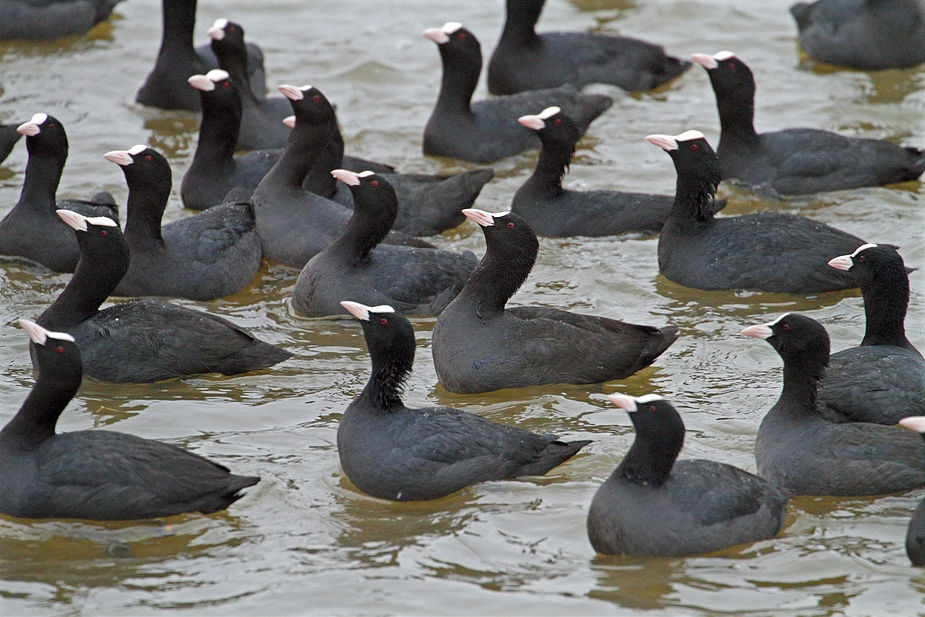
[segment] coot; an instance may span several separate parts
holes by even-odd
[[[236,150],[259,150],[285,147],[290,130],[282,121],[292,112],[287,98],[281,97],[265,97],[262,92],[257,95],[250,89],[247,72],[247,49],[244,38],[244,30],[240,24],[224,19],[218,19],[207,32],[211,40],[210,47],[218,62],[219,67],[228,73],[240,96],[242,105],[240,128],[236,144]]]
[[[433,359],[438,378],[446,389],[460,393],[477,393],[507,388],[556,383],[595,383],[624,378],[649,365],[678,338],[678,329],[673,326],[659,328],[625,323],[617,320],[543,307],[525,307],[505,308],[506,303],[527,278],[536,260],[539,244],[534,231],[515,213],[489,213],[471,208],[464,213],[482,228],[487,244],[486,253],[455,300],[440,315],[434,328],[432,340]]]
[[[122,433],[100,430],[87,430],[56,434],[55,429],[58,418],[81,384],[82,374],[81,353],[70,334],[50,331],[28,320],[19,321],[30,337],[37,369],[36,384],[18,412],[0,433],[0,510],[5,515],[30,518],[73,518],[97,520],[121,520],[160,517],[194,511],[209,513],[225,509],[243,496],[242,490],[257,483],[260,477],[232,475],[226,467],[175,446]]]
[[[355,201],[354,213],[336,241],[309,260],[300,273],[293,292],[292,305],[297,314],[308,317],[320,317],[345,313],[339,299],[349,297],[370,305],[389,304],[407,314],[433,316],[438,315],[460,291],[477,263],[475,256],[467,250],[465,254],[443,250],[402,246],[379,245],[394,223],[398,207],[395,191],[383,177],[371,172],[356,173],[345,170],[334,170],[334,177],[349,186]]]
[[[20,125],[16,131],[26,136],[28,157],[23,186],[19,200],[0,222],[0,255],[28,258],[56,272],[73,272],[79,258],[79,250],[73,231],[54,213],[57,208],[71,209],[88,216],[106,216],[118,220],[117,210],[111,195],[104,193],[94,196],[93,201],[68,200],[56,201],[55,195],[68,154],[68,141],[63,125],[55,118],[43,113],[36,113],[30,121]]]
[[[188,87],[187,80],[193,74],[204,74],[211,69],[218,68],[218,62],[209,45],[193,48],[193,35],[195,27],[197,0],[162,0],[163,22],[162,39],[155,65],[136,95],[136,101],[142,105],[171,110],[200,111],[200,97]],[[248,71],[250,87],[256,96],[263,96],[266,89],[262,52],[256,45],[248,44]]]
[[[39,2],[32,0],[3,0],[0,4],[0,40],[22,39],[27,40],[45,40],[75,35],[80,36],[84,35],[98,23],[108,18],[116,4],[122,0],[46,0]]]
[[[276,164],[266,175],[255,190],[251,199],[254,208],[257,232],[261,239],[263,255],[267,259],[295,267],[301,268],[315,255],[335,241],[351,217],[351,212],[342,205],[313,193],[302,190],[302,183],[321,150],[331,137],[331,125],[329,121],[334,111],[327,99],[316,87],[283,85],[279,89],[290,101],[296,116],[296,122],[284,152]],[[433,247],[430,244],[396,232],[391,232],[384,243]]]
[[[193,209],[202,210],[222,203],[228,192],[236,188],[244,189],[250,194],[279,159],[282,151],[271,149],[250,152],[234,157],[239,132],[242,107],[240,92],[225,70],[214,69],[203,75],[194,75],[188,78],[189,86],[198,91],[202,101],[202,118],[199,129],[199,135],[192,162],[185,173],[181,182],[181,198],[185,207]]]
[[[606,96],[579,93],[574,86],[563,86],[553,89],[539,90],[481,101],[469,105],[478,81],[482,64],[480,44],[473,34],[458,23],[449,22],[442,27],[425,30],[424,36],[438,44],[443,64],[443,74],[439,98],[425,128],[423,150],[425,154],[451,157],[484,163],[491,162],[541,145],[535,132],[519,125],[516,119],[523,115],[552,106],[558,106],[574,119],[583,134],[593,120],[612,105],[612,99]]]
[[[523,116],[519,120],[520,124],[537,132],[543,145],[533,174],[515,193],[512,203],[512,211],[523,217],[538,235],[562,237],[571,236],[604,236],[636,231],[659,232],[668,216],[674,200],[671,196],[611,191],[573,191],[562,188],[562,178],[569,168],[576,144],[580,138],[580,132],[574,121],[557,107],[550,107],[539,114]]]
[[[191,217],[184,218],[162,226],[161,220],[169,198],[172,184],[170,167],[166,159],[158,152],[140,144],[127,151],[113,151],[103,155],[108,160],[121,166],[129,189],[124,235],[130,248],[131,260],[128,270],[113,293],[118,296],[170,296],[205,301],[237,293],[251,282],[259,269],[261,261],[260,241],[255,231],[253,213],[249,203],[226,203]]]
[[[290,357],[290,353],[258,340],[246,330],[224,319],[200,311],[151,300],[138,300],[98,309],[116,287],[129,267],[129,247],[117,224],[106,217],[89,218],[62,209],[59,214],[76,232],[82,256],[71,280],[56,300],[36,321],[45,328],[68,333],[74,337],[80,349],[86,374],[101,381],[121,383],[143,383],[202,373],[217,373],[232,375],[269,367]]]
[[[860,345],[832,354],[828,371],[820,384],[817,406],[827,419],[838,422],[852,421],[869,422],[891,425],[910,415],[925,415],[925,359],[906,337],[904,323],[910,293],[908,275],[902,259],[894,247],[887,245],[864,244],[850,255],[839,256],[828,262],[830,266],[850,273],[861,288],[866,319],[866,333]]]
[[[777,484],[795,495],[873,495],[905,491],[925,485],[925,445],[919,436],[910,434],[899,428],[867,423],[832,423],[825,420],[816,409],[817,388],[829,362],[829,337],[822,325],[808,317],[796,314],[786,314],[771,322],[746,328],[741,334],[767,340],[780,355],[784,363],[782,392],[780,398],[763,419],[757,434],[755,452],[759,476]]]
[[[783,195],[793,195],[889,184],[918,179],[925,170],[925,154],[917,148],[899,146],[883,140],[852,138],[817,129],[794,129],[758,134],[753,126],[755,83],[751,70],[731,52],[723,51],[714,55],[694,54],[692,58],[707,69],[717,101],[721,127],[721,136],[717,154],[724,179],[733,179]]]
[[[406,318],[389,306],[370,307],[345,300],[344,307],[361,322],[372,362],[371,377],[362,392],[346,409],[338,425],[337,444],[341,465],[346,476],[363,492],[378,498],[402,501],[436,499],[479,482],[526,476],[542,475],[573,456],[590,441],[561,442],[555,435],[542,435],[512,426],[496,423],[463,411],[446,407],[411,409],[404,406],[401,397],[403,385],[412,368],[415,350],[414,331]]]
[[[913,67],[925,62],[925,4],[920,0],[820,0],[811,3],[799,2],[789,7],[799,30],[800,46],[807,55],[816,60],[834,65],[864,70],[876,70]]]
[[[642,91],[649,90],[669,81],[689,68],[690,63],[665,54],[663,47],[632,38],[601,33],[555,32],[535,33],[535,27],[546,0],[506,0],[506,21],[497,46],[492,54],[488,67],[488,89],[492,94],[503,95],[570,84],[579,87],[592,83],[612,84],[629,91]]]
[[[782,293],[809,294],[852,288],[858,286],[851,276],[826,266],[829,259],[853,250],[865,241],[850,234],[801,216],[780,213],[764,212],[732,217],[713,218],[715,193],[721,177],[716,154],[699,131],[688,131],[678,136],[654,135],[646,137],[649,142],[666,150],[673,160],[677,174],[676,194],[671,213],[659,236],[658,250],[659,270],[666,278],[685,286],[706,290],[745,289]]]
[[[588,513],[587,528],[590,541],[596,552],[638,557],[695,555],[719,550],[740,544],[773,538],[783,526],[789,498],[785,492],[763,479],[730,465],[704,460],[676,460],[684,442],[685,428],[680,416],[673,406],[659,396],[652,394],[636,398],[618,393],[607,396],[618,407],[627,411],[636,431],[634,443],[622,462],[595,494]]]
[[[925,498],[919,504],[911,517],[906,536],[906,552],[913,565],[920,566],[925,565]],[[925,436],[925,417],[921,416],[903,418],[898,423],[905,428],[915,431]]]

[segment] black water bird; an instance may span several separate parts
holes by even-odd
[[[801,216],[772,212],[762,212],[732,217],[714,217],[716,189],[722,177],[714,150],[699,131],[688,131],[678,136],[654,135],[646,137],[649,142],[664,149],[671,157],[677,173],[676,193],[671,213],[659,236],[658,249],[659,270],[667,278],[684,286],[706,290],[745,289],[779,293],[812,294],[852,288],[858,286],[850,275],[826,266],[829,259],[852,251],[865,241],[853,235]]]
[[[819,389],[817,405],[826,418],[833,421],[857,421],[893,425],[906,416],[925,416],[925,359],[906,337],[904,324],[910,295],[908,273],[902,258],[893,246],[887,245],[864,244],[849,255],[839,256],[828,262],[830,266],[850,273],[860,287],[864,302],[866,330],[860,346],[842,350],[831,355],[829,367]]]
[[[26,143],[29,155],[20,199],[0,222],[0,255],[27,258],[57,272],[73,272],[79,258],[79,250],[73,231],[54,212],[59,208],[71,209],[88,216],[107,216],[118,221],[118,213],[112,196],[101,192],[90,201],[72,200],[56,201],[56,193],[68,154],[68,141],[63,125],[55,117],[37,112],[30,121],[17,126],[18,133],[26,136]]]
[[[706,69],[716,96],[721,128],[721,135],[717,152],[723,179],[735,180],[782,195],[795,195],[881,185],[916,180],[925,172],[925,154],[918,148],[900,146],[884,140],[853,138],[822,130],[801,128],[758,134],[754,127],[755,80],[749,67],[731,52],[723,51],[714,55],[694,54],[691,58]]]
[[[633,38],[602,33],[566,32],[546,32],[539,34],[534,30],[546,0],[506,0],[506,20],[497,46],[491,56],[488,67],[488,87],[490,94],[507,95],[529,90],[552,88],[567,84],[580,88],[591,83],[612,84],[629,91],[644,91],[653,89],[671,80],[688,69],[691,63],[665,54],[663,47]]]
[[[378,498],[403,501],[436,499],[480,482],[543,474],[572,457],[590,441],[562,442],[554,435],[541,435],[516,427],[492,422],[474,414],[447,407],[412,409],[403,404],[401,396],[404,383],[412,369],[415,350],[414,330],[406,318],[389,306],[370,307],[345,300],[343,307],[360,320],[372,362],[372,372],[366,387],[344,412],[337,429],[338,452],[344,473],[361,491]]]
[[[104,155],[106,159],[121,166],[129,189],[124,235],[130,248],[131,258],[128,270],[112,294],[119,296],[169,296],[204,301],[234,294],[250,284],[260,267],[262,252],[255,228],[253,213],[249,203],[225,203],[198,214],[163,225],[161,221],[169,198],[172,185],[170,165],[159,152],[138,144],[127,151],[111,151]]]
[[[817,389],[829,362],[829,337],[824,327],[811,318],[791,313],[765,324],[748,327],[742,331],[743,335],[767,340],[783,359],[783,388],[779,399],[762,420],[756,439],[755,452],[759,476],[777,484],[794,495],[875,495],[907,491],[925,485],[925,444],[920,436],[908,433],[901,428],[868,423],[833,423],[825,420],[816,408]]]
[[[638,557],[695,555],[719,550],[740,544],[773,538],[783,526],[789,499],[787,493],[768,481],[730,465],[704,460],[676,460],[684,442],[685,428],[681,417],[671,404],[654,394],[636,398],[619,393],[607,396],[618,407],[627,411],[636,431],[634,443],[622,462],[595,494],[588,513],[587,528],[590,541],[597,552]]]
[[[508,388],[557,383],[595,383],[624,378],[649,365],[677,339],[679,330],[675,326],[657,327],[631,324],[609,318],[573,313],[549,307],[505,307],[506,303],[528,277],[537,257],[539,245],[536,235],[523,219],[512,213],[490,213],[470,208],[464,214],[480,226],[486,238],[486,253],[455,300],[441,314],[434,328],[432,342],[434,366],[441,384],[451,392],[476,393]]]
[[[583,135],[591,122],[612,105],[612,99],[603,95],[582,94],[572,86],[533,91],[470,103],[480,75],[482,63],[480,44],[473,34],[458,23],[449,22],[442,27],[425,30],[424,36],[437,43],[443,63],[443,76],[438,100],[425,128],[423,146],[424,154],[452,157],[482,163],[491,162],[541,145],[536,133],[516,123],[520,116],[552,106],[558,106],[574,119]]]
[[[581,133],[576,124],[557,107],[550,107],[536,115],[527,115],[518,119],[520,124],[537,132],[543,143],[534,173],[516,192],[512,201],[512,211],[524,218],[538,235],[559,237],[576,236],[604,236],[636,231],[645,232],[659,232],[668,217],[674,200],[672,196],[600,190],[596,191],[575,191],[562,188],[562,179],[568,169]]]
[[[0,432],[0,513],[27,518],[67,518],[101,520],[127,520],[169,516],[187,512],[211,513],[225,509],[243,496],[242,490],[257,483],[260,477],[232,475],[227,468],[173,445],[112,431],[90,430],[55,433],[58,418],[78,390],[82,380],[81,353],[70,334],[50,331],[29,320],[19,320],[29,335],[37,370],[36,383],[19,411]]]
[[[880,70],[894,68],[909,68],[925,63],[925,4],[920,0],[818,0],[811,3],[799,2],[789,7],[799,30],[800,46],[807,55],[815,60],[837,66],[866,70]]]
[[[198,94],[189,89],[187,81],[190,76],[205,73],[218,67],[218,62],[209,45],[193,48],[193,35],[195,27],[197,0],[162,0],[163,29],[161,43],[155,65],[136,95],[136,102],[142,105],[169,110],[181,110],[200,111],[200,100]],[[249,42],[248,47],[248,72],[250,87],[257,97],[262,97],[266,89],[262,50]]]
[[[65,332],[74,337],[80,349],[86,374],[101,381],[120,383],[144,383],[203,373],[239,374],[272,366],[290,357],[290,353],[255,338],[251,333],[227,320],[205,312],[146,299],[116,304],[100,310],[101,306],[117,286],[130,265],[129,246],[116,223],[105,217],[88,218],[62,209],[58,215],[75,230],[81,251],[81,258],[72,278],[56,300],[36,321],[46,329]]]

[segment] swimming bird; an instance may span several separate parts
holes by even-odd
[[[240,129],[236,143],[235,150],[259,150],[285,147],[290,130],[282,121],[291,114],[291,107],[287,98],[281,97],[267,97],[262,93],[255,93],[249,86],[247,70],[248,51],[245,43],[243,27],[238,23],[224,19],[218,19],[209,29],[210,47],[217,60],[219,68],[227,72],[241,98],[242,108],[240,122]]]
[[[69,36],[83,36],[98,23],[108,19],[115,6],[120,0],[46,0],[38,2],[33,0],[3,0],[0,4],[0,40],[46,40]]]
[[[700,132],[691,130],[676,136],[654,135],[646,137],[647,141],[664,149],[671,157],[677,173],[676,193],[671,213],[659,236],[658,249],[659,271],[667,278],[681,285],[706,290],[745,289],[782,293],[811,294],[852,288],[858,286],[851,276],[826,266],[829,259],[853,250],[865,241],[853,235],[801,216],[772,212],[763,212],[731,217],[714,218],[716,189],[721,179],[720,168],[714,151]]]
[[[170,296],[204,301],[234,294],[250,284],[260,267],[262,254],[255,228],[253,213],[249,203],[225,203],[193,216],[162,225],[161,220],[169,198],[172,185],[170,165],[160,153],[143,145],[137,145],[129,150],[107,152],[104,157],[122,168],[129,189],[124,236],[130,248],[131,258],[129,268],[112,294],[119,296]]]
[[[665,54],[664,47],[633,38],[602,33],[580,32],[552,32],[536,33],[535,28],[546,0],[506,0],[506,20],[498,43],[490,59],[488,67],[488,89],[491,94],[506,95],[528,90],[551,88],[567,84],[580,88],[591,83],[603,83],[612,84],[629,91],[641,91],[650,90],[671,80],[689,68],[691,63]]]
[[[161,43],[155,65],[136,95],[136,102],[142,105],[169,110],[200,111],[200,99],[197,93],[189,89],[187,80],[191,75],[202,74],[218,67],[218,62],[209,45],[193,48],[193,35],[195,27],[197,0],[162,0],[162,13],[163,23]],[[255,45],[248,43],[248,72],[250,87],[257,97],[263,97],[266,89],[262,50]]]
[[[557,107],[549,107],[539,114],[523,116],[518,120],[520,124],[537,132],[541,140],[542,146],[535,170],[529,179],[518,189],[513,198],[511,210],[525,219],[538,235],[559,237],[576,236],[602,236],[620,234],[633,231],[659,232],[668,217],[674,200],[672,196],[612,191],[575,191],[562,188],[562,179],[569,167],[581,132],[574,121]]]
[[[432,343],[434,365],[441,384],[454,393],[477,393],[507,388],[558,383],[595,383],[624,378],[649,365],[679,337],[675,326],[657,327],[631,324],[613,319],[575,313],[548,307],[504,307],[528,276],[537,258],[539,245],[536,235],[523,219],[513,213],[492,213],[467,208],[465,215],[480,226],[486,238],[486,253],[455,300],[441,314],[434,327]]]
[[[706,460],[676,460],[684,442],[685,428],[681,417],[672,405],[658,395],[652,394],[640,397],[612,394],[607,397],[618,407],[627,411],[636,431],[634,443],[624,459],[594,496],[587,516],[587,528],[590,541],[597,552],[605,554],[623,554],[638,557],[695,555],[719,550],[740,544],[773,538],[783,526],[789,497],[786,492],[769,482],[733,466]]]
[[[357,488],[374,497],[399,501],[436,499],[480,482],[543,474],[572,457],[590,441],[562,442],[554,435],[541,435],[516,427],[492,422],[474,414],[447,407],[416,409],[405,407],[401,397],[403,385],[412,369],[415,350],[414,330],[406,318],[389,306],[370,307],[351,301],[343,301],[344,308],[361,322],[372,362],[372,372],[366,387],[344,412],[337,429],[338,452],[344,473]]]
[[[57,272],[73,272],[79,258],[79,250],[73,231],[54,212],[59,208],[71,209],[88,216],[109,216],[118,222],[118,213],[112,196],[101,192],[90,201],[72,200],[57,201],[55,196],[68,154],[68,140],[62,123],[54,117],[43,113],[36,113],[30,121],[17,126],[18,133],[26,136],[26,144],[29,155],[19,201],[0,222],[0,255],[27,258]]]
[[[260,477],[232,475],[228,469],[205,458],[172,445],[113,431],[91,430],[56,433],[56,424],[62,412],[78,390],[82,379],[81,353],[71,335],[48,330],[29,320],[19,320],[30,337],[37,369],[36,384],[18,412],[0,433],[0,513],[27,518],[68,518],[98,520],[123,520],[155,518],[196,511],[208,514],[225,509],[243,496],[242,490],[257,483]]]
[[[906,337],[904,323],[910,294],[908,274],[902,259],[894,247],[887,245],[865,244],[850,254],[837,257],[829,261],[830,266],[850,273],[860,287],[864,302],[866,329],[861,345],[832,354],[826,375],[820,384],[816,405],[827,419],[838,422],[853,421],[894,425],[903,417],[925,415],[925,359]]]
[[[352,213],[342,205],[313,193],[303,190],[302,183],[332,135],[330,119],[334,111],[328,100],[316,87],[283,85],[278,88],[290,100],[296,119],[287,147],[277,162],[255,189],[252,198],[258,235],[261,239],[263,254],[269,260],[301,268],[315,255],[334,242],[346,225]],[[384,243],[432,247],[432,245],[407,235],[392,231],[387,237]]]
[[[691,58],[707,70],[717,100],[722,134],[717,151],[723,179],[733,179],[783,195],[795,195],[881,185],[916,180],[925,172],[925,154],[918,148],[900,146],[884,140],[853,138],[822,130],[803,128],[758,134],[754,128],[755,80],[749,67],[731,52],[723,51],[714,55],[694,54]]]
[[[909,68],[925,63],[925,4],[920,0],[820,0],[811,3],[799,2],[789,7],[798,27],[800,46],[807,55],[815,60],[837,66],[866,70],[880,70],[892,68]]]
[[[834,423],[825,420],[816,409],[817,388],[829,362],[829,337],[823,326],[809,317],[790,313],[768,323],[745,328],[741,334],[768,341],[780,355],[784,363],[782,392],[778,401],[764,417],[758,431],[755,448],[758,475],[795,495],[877,495],[910,490],[925,485],[925,444],[920,436],[909,434],[900,428],[860,422]]]
[[[583,135],[591,122],[612,105],[612,99],[603,95],[582,94],[572,86],[533,91],[470,103],[480,75],[482,63],[480,44],[473,34],[457,22],[448,22],[443,27],[425,30],[424,36],[438,44],[443,64],[443,76],[438,100],[425,128],[423,146],[424,154],[452,157],[483,163],[491,162],[541,145],[535,133],[517,123],[519,117],[535,110],[557,105],[574,119]]]
[[[398,208],[396,192],[383,177],[371,172],[356,173],[340,169],[332,172],[333,176],[350,187],[355,203],[354,212],[341,234],[332,244],[310,259],[300,273],[293,292],[292,305],[297,314],[308,317],[320,317],[344,313],[339,298],[350,297],[371,305],[390,304],[406,314],[435,316],[439,314],[460,291],[478,261],[471,252],[460,253],[444,250],[380,244],[394,223]]]
[[[101,381],[119,383],[144,383],[203,373],[238,374],[272,366],[290,357],[290,353],[257,339],[246,330],[224,319],[205,312],[146,299],[117,304],[100,310],[101,306],[116,287],[130,266],[129,247],[117,224],[106,217],[90,218],[62,209],[58,215],[76,231],[81,258],[72,278],[56,300],[36,321],[46,329],[65,332],[74,337],[82,355],[85,374]]]

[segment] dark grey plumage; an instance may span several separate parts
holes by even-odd
[[[472,33],[457,24],[446,24],[443,29],[428,30],[425,35],[437,42],[443,62],[443,76],[438,100],[425,128],[423,150],[425,154],[452,157],[483,163],[491,162],[541,145],[534,132],[519,125],[517,118],[556,105],[574,119],[583,135],[591,122],[612,105],[612,99],[602,95],[581,94],[572,86],[527,92],[470,103],[481,71],[482,58],[479,43]]]
[[[488,67],[488,91],[496,95],[506,95],[528,90],[552,88],[567,84],[580,88],[591,83],[608,83],[633,92],[649,90],[669,81],[689,68],[691,63],[666,55],[662,47],[638,39],[602,33],[564,32],[535,33],[535,26],[546,0],[506,0],[506,21],[497,46],[491,56]]]
[[[910,490],[925,485],[925,444],[921,438],[899,428],[867,423],[830,423],[816,411],[816,392],[829,360],[829,337],[820,323],[802,315],[788,314],[773,322],[744,329],[743,334],[765,339],[777,350],[784,362],[783,388],[780,398],[763,419],[757,435],[755,452],[759,476],[777,484],[795,495],[876,495]]]
[[[354,213],[339,237],[329,246],[309,260],[301,272],[293,291],[292,306],[297,314],[309,317],[319,317],[346,313],[340,302],[346,297],[370,306],[390,305],[405,314],[434,316],[439,314],[460,291],[477,263],[475,255],[468,251],[462,253],[433,249],[380,244],[394,223],[398,207],[396,193],[383,177],[367,172],[358,175],[344,170],[337,170],[338,177],[349,184],[355,201]]]
[[[506,303],[527,278],[536,260],[539,244],[532,230],[516,213],[491,214],[478,210],[467,210],[465,214],[480,225],[486,238],[486,253],[455,300],[441,314],[434,328],[432,342],[434,365],[441,384],[451,392],[476,393],[508,388],[557,383],[595,383],[624,378],[649,365],[678,338],[677,328],[637,325],[602,317],[574,313],[547,307],[505,307]]]
[[[479,482],[534,475],[542,475],[573,456],[590,441],[561,442],[555,435],[541,435],[515,427],[496,423],[463,411],[446,407],[416,409],[406,408],[401,399],[402,386],[413,365],[415,346],[414,332],[406,318],[387,307],[371,308],[348,302],[349,311],[360,318],[372,361],[372,374],[364,390],[348,407],[340,421],[337,433],[338,454],[345,474],[362,491],[378,498],[405,501],[435,499]]]
[[[636,431],[635,441],[622,462],[595,494],[588,513],[587,528],[591,544],[599,553],[632,555],[636,557],[693,555],[710,552],[740,544],[773,538],[783,526],[789,497],[786,492],[769,482],[733,466],[706,460],[676,460],[683,445],[685,430],[680,415],[670,404],[653,394],[635,399],[624,395],[610,395],[611,401],[628,411]]]
[[[0,512],[13,516],[32,518],[73,518],[99,520],[143,519],[196,511],[207,513],[223,510],[243,496],[242,490],[257,483],[260,478],[232,475],[227,468],[175,446],[122,433],[98,430],[55,434],[55,425],[60,415],[79,388],[82,377],[81,354],[75,342],[26,321],[33,340],[31,344],[37,369],[36,384],[19,411],[0,433]]]

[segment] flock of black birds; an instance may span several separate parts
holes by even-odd
[[[893,494],[925,486],[925,361],[905,336],[904,321],[909,298],[908,270],[897,250],[794,214],[768,213],[716,217],[726,203],[715,198],[720,180],[736,180],[766,195],[797,195],[917,180],[925,170],[925,154],[914,148],[805,128],[758,134],[753,127],[755,80],[746,63],[729,51],[692,56],[708,73],[719,108],[721,135],[716,152],[699,131],[646,138],[670,156],[678,173],[675,197],[610,191],[578,192],[561,188],[578,140],[613,101],[578,89],[598,81],[633,91],[657,88],[691,67],[651,43],[610,35],[534,32],[545,0],[507,0],[507,22],[487,69],[491,99],[471,102],[484,63],[477,38],[458,22],[427,30],[444,62],[438,103],[424,129],[423,153],[485,163],[540,147],[535,172],[513,196],[511,212],[489,213],[471,206],[494,172],[489,167],[447,177],[400,173],[386,164],[346,156],[334,107],[317,87],[282,85],[279,97],[266,97],[261,50],[245,42],[242,25],[221,19],[209,29],[209,49],[192,48],[196,1],[163,0],[164,35],[156,66],[136,95],[140,105],[201,111],[202,119],[194,160],[180,182],[183,204],[201,213],[162,226],[161,220],[172,188],[171,166],[159,152],[143,144],[104,155],[122,168],[129,189],[123,232],[114,198],[103,193],[87,201],[56,201],[55,193],[67,156],[67,138],[60,120],[43,112],[1,135],[4,155],[25,134],[29,157],[20,200],[0,223],[0,253],[74,275],[60,295],[35,321],[23,320],[36,373],[35,387],[15,417],[0,431],[0,513],[33,518],[137,519],[225,509],[257,482],[174,446],[106,430],[55,433],[56,421],[86,376],[110,383],[142,383],[204,373],[233,375],[274,366],[292,355],[213,315],[146,298],[153,295],[211,301],[248,287],[264,260],[302,268],[291,297],[295,313],[312,318],[349,313],[361,323],[373,366],[368,383],[340,420],[336,444],[344,473],[363,493],[389,500],[432,500],[477,482],[543,474],[576,454],[588,441],[566,442],[446,407],[411,409],[402,404],[402,388],[413,367],[416,337],[406,315],[438,316],[431,341],[436,374],[446,389],[464,394],[555,383],[591,384],[624,378],[653,363],[679,336],[677,327],[640,325],[546,307],[505,305],[531,274],[542,236],[606,236],[631,232],[658,232],[658,271],[677,284],[704,290],[743,289],[809,295],[860,287],[868,328],[859,346],[831,354],[826,329],[806,316],[791,313],[741,332],[769,342],[784,362],[782,396],[762,421],[755,446],[758,475],[709,460],[677,460],[686,433],[680,414],[659,395],[609,397],[631,417],[637,435],[630,451],[595,496],[586,519],[590,542],[599,553],[646,556],[698,554],[777,535],[791,496]],[[922,2],[821,0],[792,7],[805,52],[827,63],[870,69],[925,63],[925,6]],[[44,38],[73,34],[107,16],[116,2],[101,0],[86,20],[88,2],[46,2],[60,12],[80,8],[69,20],[37,15],[46,5],[19,1],[15,20],[0,19],[0,38]],[[455,227],[468,218],[485,236],[485,256],[437,249],[423,238]],[[910,522],[906,551],[915,564],[925,563],[925,502]],[[141,297],[102,308],[110,296]],[[24,29],[9,36],[10,22]]]

